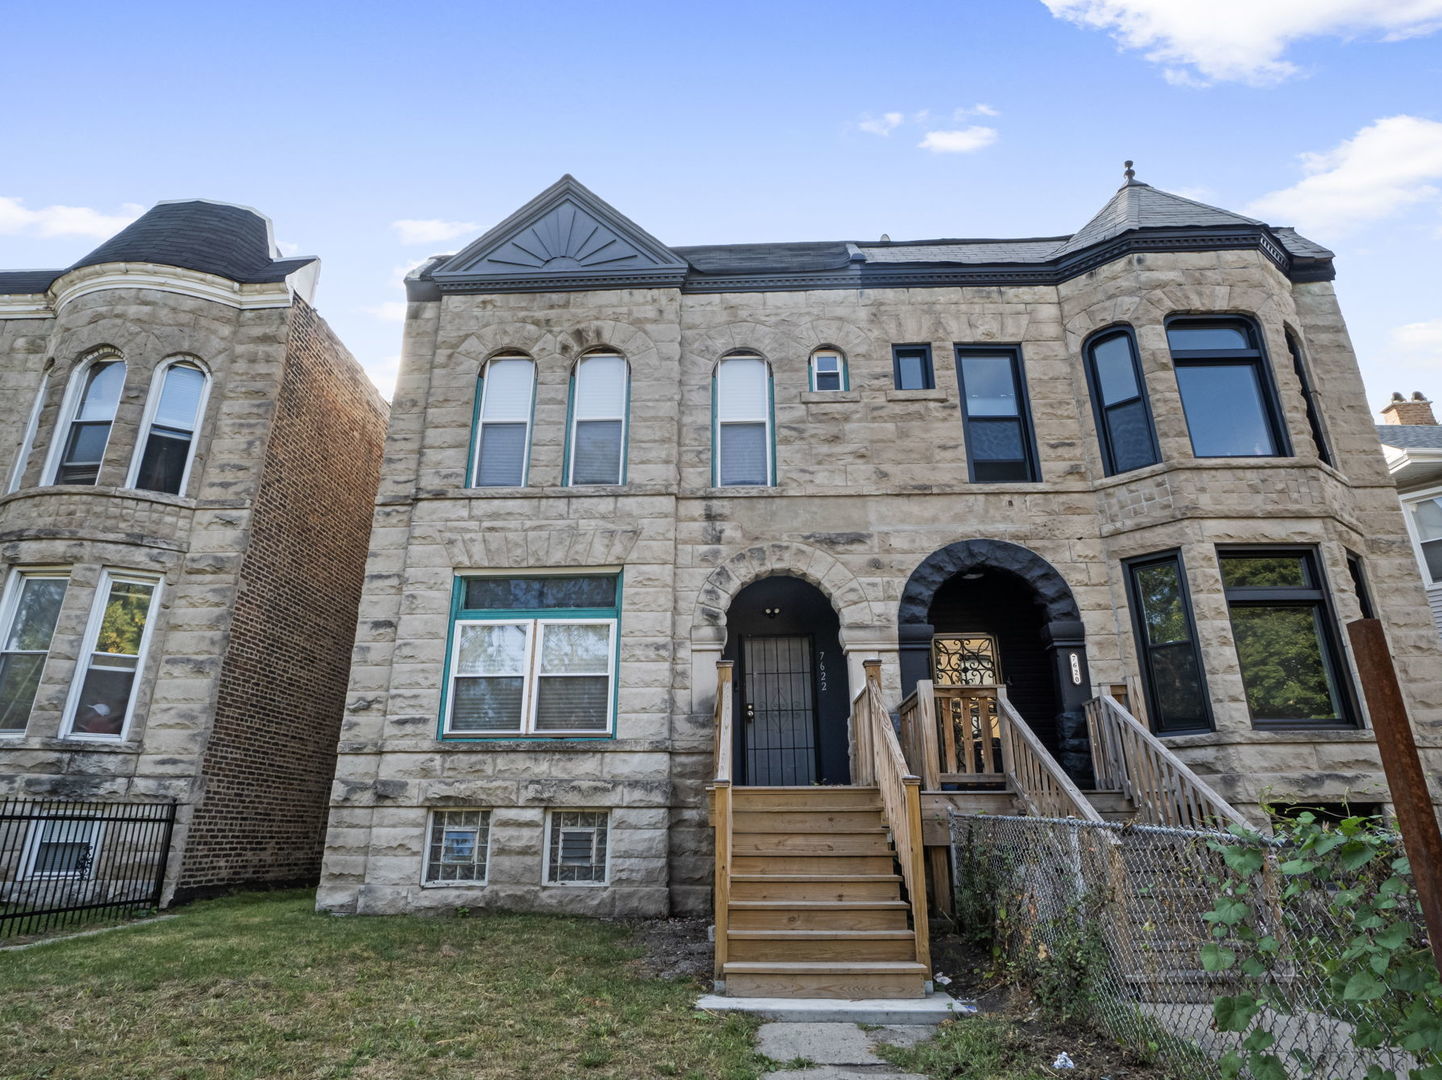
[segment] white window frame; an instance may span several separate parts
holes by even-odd
[[[610,855],[613,827],[610,808],[584,807],[555,807],[547,810],[544,822],[544,840],[541,878],[543,887],[574,888],[609,887],[612,862]],[[568,813],[597,814],[605,817],[606,841],[602,854],[603,860],[603,875],[601,880],[585,881],[564,881],[550,879],[553,825],[556,814]],[[595,852],[595,840],[593,831],[593,856]]]
[[[598,350],[583,355],[577,362],[573,371],[570,428],[568,432],[568,450],[566,466],[566,476],[567,486],[615,486],[624,483],[626,472],[626,464],[629,429],[629,400],[631,375],[630,364],[626,357],[618,352]],[[577,435],[579,424],[584,422],[620,420],[621,427],[616,479],[612,481],[578,484],[575,478],[575,457],[578,445]],[[620,414],[616,416],[580,416],[580,374],[582,366],[590,359],[613,358],[620,361],[623,369],[623,377]]]
[[[6,491],[7,495],[20,489],[27,463],[32,451],[52,371],[52,365],[47,364],[41,375],[41,379],[34,398],[22,441],[12,468]]]
[[[745,489],[776,487],[774,412],[774,373],[769,362],[760,353],[743,351],[724,355],[717,363],[712,375],[713,412],[712,423],[712,486]],[[756,424],[763,423],[766,461],[765,482],[759,485],[747,484],[722,484],[722,451],[721,428],[726,425]],[[763,416],[722,419],[722,411],[720,377],[722,366],[728,362],[739,360],[755,361],[762,364],[766,383],[766,405]]]
[[[126,376],[117,399],[116,412],[112,414],[105,447],[102,448],[100,470],[104,470],[104,456],[108,451],[110,438],[113,434],[115,421],[131,373],[126,359],[119,351],[107,348],[96,352],[77,365],[69,380],[51,440],[42,477],[42,485],[56,485],[65,445],[69,442],[70,429],[75,420],[91,370],[99,364],[118,362],[126,366]]]
[[[60,728],[60,737],[79,741],[122,742],[128,737],[134,718],[134,705],[144,676],[150,643],[153,636],[164,580],[158,576],[106,568],[102,572],[96,588],[67,698]],[[120,733],[116,735],[72,731],[81,690],[90,668],[111,586],[115,582],[143,584],[153,587],[135,666],[135,675],[126,704],[124,721]]]
[[[1417,527],[1414,510],[1415,504],[1434,499],[1442,499],[1442,486],[1407,492],[1402,495],[1402,503],[1407,531],[1417,560],[1420,574],[1425,587],[1431,593],[1442,589],[1442,580],[1433,580],[1430,573],[1422,546],[1423,541]]]
[[[12,630],[23,582],[29,579],[65,580],[67,593],[71,576],[70,567],[13,567],[7,576],[3,593],[0,597],[0,654],[3,654],[3,645]],[[28,727],[7,730],[0,729],[0,738],[24,738]],[[52,630],[52,634],[45,653],[46,659],[42,664],[42,679],[44,663],[48,662],[56,630]]]
[[[610,737],[614,731],[615,717],[618,618],[576,618],[554,617],[506,618],[467,618],[455,620],[449,668],[444,735],[465,738],[497,738]],[[598,729],[537,729],[535,719],[540,678],[567,678],[568,675],[541,675],[539,665],[545,626],[552,625],[604,625],[608,627],[606,725]],[[506,625],[522,627],[526,635],[526,655],[522,673],[521,726],[517,729],[473,731],[456,731],[452,726],[458,678],[475,678],[458,674],[461,640],[461,628],[469,625]],[[586,673],[585,677],[596,677],[597,673]]]
[[[193,356],[183,355],[170,358],[158,366],[152,377],[145,408],[125,484],[126,488],[135,488],[167,375],[173,369],[178,366],[193,368],[201,374],[203,381],[197,405],[194,425],[191,430],[187,457],[177,495],[184,498],[189,484],[201,428],[204,421],[211,384],[211,376],[206,366]],[[156,492],[150,494],[169,494]]]
[[[480,389],[474,415],[472,456],[469,468],[469,488],[502,488],[527,486],[534,431],[535,408],[539,378],[539,370],[534,358],[522,351],[501,352],[487,359],[479,375]],[[499,361],[526,361],[531,367],[531,381],[528,414],[525,420],[525,433],[519,483],[514,485],[480,485],[479,480],[485,418],[485,404],[490,385],[487,375],[490,366]],[[494,424],[516,424],[518,420],[493,420]]]
[[[427,814],[423,842],[423,856],[421,872],[421,885],[425,888],[477,887],[488,884],[491,850],[491,809],[484,807],[457,806],[453,807],[431,807]],[[484,828],[486,835],[485,854],[480,867],[479,878],[432,880],[428,877],[431,867],[431,838],[437,816],[448,813],[474,813],[482,815],[483,825],[476,828]],[[442,825],[443,830],[450,830],[448,826]]]
[[[47,816],[31,822],[27,832],[24,851],[22,856],[20,880],[87,880],[81,874],[72,871],[41,872],[34,869],[40,852],[45,823],[58,820],[72,822],[78,825],[89,824],[88,836],[85,840],[91,848],[90,877],[93,881],[93,871],[98,863],[105,832],[105,822],[99,819],[81,819]]]
[[[811,391],[824,393],[849,391],[850,387],[846,355],[841,350],[831,347],[819,347],[811,353],[808,365],[810,382],[809,387]],[[818,371],[817,360],[824,357],[834,357],[837,362],[838,387],[834,390],[821,390],[818,385]]]

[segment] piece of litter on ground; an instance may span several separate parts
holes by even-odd
[[[942,986],[948,986],[952,981],[950,977],[938,972],[934,974],[933,978],[936,983]]]
[[[1075,1064],[1066,1052],[1059,1054],[1053,1063],[1053,1068],[1062,1069],[1070,1069],[1075,1068]]]

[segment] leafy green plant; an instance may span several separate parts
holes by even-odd
[[[1317,1012],[1352,1025],[1351,1045],[1358,1049],[1405,1050],[1418,1064],[1408,1070],[1409,1080],[1442,1080],[1442,980],[1422,936],[1422,917],[1410,879],[1410,867],[1396,840],[1376,819],[1353,816],[1332,825],[1305,811],[1293,820],[1279,820],[1274,841],[1235,829],[1235,840],[1211,842],[1228,870],[1218,882],[1214,906],[1204,915],[1212,939],[1199,950],[1203,970],[1235,976],[1234,992],[1217,996],[1212,1011],[1216,1029],[1241,1035],[1240,1046],[1224,1055],[1219,1064],[1228,1079],[1247,1073],[1255,1080],[1285,1080],[1314,1074],[1319,1065],[1298,1048],[1284,1054],[1277,1035],[1282,1016]],[[1385,1080],[1395,1073],[1375,1062],[1368,1067],[1366,1080]]]

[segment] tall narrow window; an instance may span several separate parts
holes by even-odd
[[[1152,728],[1160,734],[1207,730],[1213,726],[1180,552],[1170,552],[1126,561],[1129,598]]]
[[[1304,398],[1309,426],[1318,458],[1324,463],[1331,465],[1333,460],[1326,435],[1318,395],[1313,385],[1305,357],[1298,342],[1289,328],[1286,332],[1286,341],[1298,382]]]
[[[124,736],[143,664],[160,583],[156,579],[138,578],[106,571],[97,588],[97,603],[93,609],[67,709],[67,723],[61,733],[79,737],[114,738]]]
[[[1258,726],[1351,726],[1354,714],[1331,611],[1313,550],[1251,551],[1221,551],[1220,563],[1238,660],[1253,723]]]
[[[768,486],[773,482],[771,377],[768,364],[756,355],[738,355],[723,358],[718,365],[714,382],[714,481],[717,486]]]
[[[1167,333],[1182,403],[1195,457],[1285,456],[1290,454],[1281,421],[1271,376],[1254,327],[1241,319],[1175,320],[1168,325]]]
[[[576,367],[572,385],[572,423],[569,445],[568,476],[570,484],[620,484],[623,478],[628,395],[628,368],[626,360],[615,354],[591,354],[582,358]]]
[[[971,481],[976,482],[1024,482],[1040,480],[1019,350],[959,346],[956,350],[956,362],[963,403],[963,420]]]
[[[138,442],[139,456],[134,467],[133,488],[176,495],[183,492],[193,454],[195,430],[198,424],[207,381],[204,373],[194,364],[178,360],[164,368],[150,403],[148,417]]]
[[[64,573],[14,571],[0,601],[0,678],[0,733],[24,733],[68,583],[68,577]]]
[[[814,391],[843,391],[849,389],[848,373],[845,358],[837,349],[819,349],[812,353],[810,360],[810,389]]]
[[[478,401],[472,486],[524,486],[528,460],[535,380],[535,365],[528,356],[505,355],[492,358],[486,365],[478,382]]]
[[[610,733],[619,609],[618,580],[614,575],[575,576],[539,575],[522,577],[479,576],[457,580],[449,682],[442,735],[463,737],[512,736],[603,735]]]
[[[1419,554],[1426,581],[1429,585],[1442,585],[1442,495],[1419,499],[1410,504],[1410,512],[1416,533]]]
[[[75,398],[64,439],[63,448],[52,482],[58,484],[92,485],[96,483],[126,375],[125,361],[114,359],[95,362],[84,372],[82,388]]]
[[[929,345],[893,345],[893,363],[894,385],[897,390],[935,389],[935,378],[931,350]]]
[[[12,468],[7,486],[7,493],[13,492],[19,489],[33,446],[48,384],[52,365],[47,363],[41,377],[28,418],[26,428]]]
[[[1155,464],[1160,460],[1150,411],[1133,336],[1129,328],[1107,330],[1086,344],[1087,370],[1105,470],[1111,475]]]

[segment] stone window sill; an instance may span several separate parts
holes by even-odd
[[[855,403],[860,401],[860,393],[854,390],[846,391],[801,391],[800,400],[804,404]]]
[[[943,402],[948,400],[948,395],[945,390],[937,389],[923,389],[909,390],[887,389],[885,398],[890,402],[921,401],[934,401]]]

